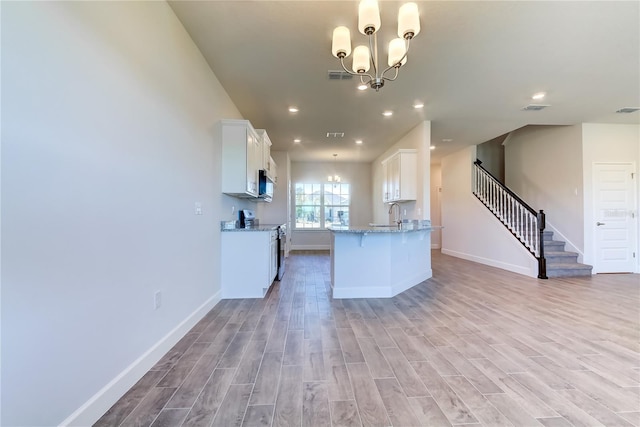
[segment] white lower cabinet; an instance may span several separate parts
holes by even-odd
[[[265,231],[221,231],[221,282],[223,299],[240,298],[263,298],[271,285],[277,273],[277,230],[269,230]]]

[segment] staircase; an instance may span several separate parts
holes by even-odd
[[[592,275],[592,266],[576,262],[578,254],[573,252],[568,252],[564,250],[565,242],[558,240],[553,240],[553,232],[546,230],[543,233],[543,240],[544,252],[546,260],[546,271],[547,277],[565,277],[588,276]]]
[[[577,258],[578,254],[564,250],[565,242],[553,239],[553,232],[545,229],[545,215],[542,210],[537,211],[531,207],[484,168],[480,159],[473,163],[473,187],[472,192],[538,261],[538,278],[586,276],[591,275],[592,266],[578,263]]]

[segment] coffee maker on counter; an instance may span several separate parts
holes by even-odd
[[[257,226],[258,222],[255,217],[255,212],[252,210],[245,209],[243,210],[239,210],[239,228],[251,228]]]

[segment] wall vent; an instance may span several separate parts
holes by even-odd
[[[640,108],[630,107],[625,107],[616,111],[616,113],[631,113],[640,110]]]
[[[328,79],[331,80],[351,80],[354,76],[342,70],[329,70],[328,73]]]
[[[522,108],[522,110],[529,111],[539,111],[550,106],[551,105],[537,104],[530,104]]]
[[[327,132],[326,137],[329,138],[343,138],[344,136],[344,132]]]

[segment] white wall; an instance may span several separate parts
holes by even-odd
[[[582,127],[583,169],[584,191],[584,238],[585,246],[584,259],[587,264],[594,265],[595,255],[594,227],[595,221],[594,217],[593,184],[593,165],[598,162],[625,163],[632,162],[635,166],[637,174],[640,163],[640,126],[636,125],[584,123]],[[638,227],[638,217],[637,213],[640,194],[636,198],[636,229],[639,230],[636,242],[640,242],[640,227]],[[638,261],[636,272],[640,272],[640,256],[636,246],[636,257]],[[640,186],[636,177],[636,191],[640,191]]]
[[[390,223],[393,218],[390,218],[388,205],[384,204],[382,200],[383,176],[382,161],[389,157],[399,149],[416,149],[418,154],[417,165],[417,201],[400,203],[402,210],[407,212],[404,218],[411,219],[430,219],[430,195],[431,191],[430,178],[430,157],[431,121],[424,121],[416,126],[375,160],[371,163],[373,187],[372,191],[373,219],[374,223]]]
[[[444,227],[442,231],[442,253],[497,267],[533,277],[537,277],[537,261],[512,235],[500,222],[472,193],[472,164],[476,158],[476,147],[472,146],[442,158],[442,223]]]
[[[222,118],[241,118],[240,114],[168,5],[163,2],[3,2],[2,7],[2,335],[2,424],[9,426],[57,425],[65,420],[85,425],[92,423],[194,322],[218,300],[220,287],[220,220],[232,217],[230,207],[247,204],[220,194],[220,144],[214,140],[215,123]],[[153,311],[153,293],[162,290],[162,308]],[[195,201],[202,202],[203,216],[193,215]]]
[[[583,223],[583,193],[582,126],[528,126],[513,132],[505,147],[505,169],[506,185],[516,193],[536,211],[541,209],[545,211],[547,223],[551,225],[562,234],[563,238],[581,254],[584,252]]]
[[[440,164],[430,164],[430,199],[431,203],[430,210],[432,225],[437,226],[442,225],[441,205],[442,187],[442,169]],[[442,231],[438,229],[431,232],[431,242],[432,248],[437,249],[441,248]]]
[[[371,186],[371,164],[367,163],[333,162],[291,162],[292,203],[291,219],[295,220],[295,203],[294,186],[296,182],[306,182],[310,183],[327,182],[327,175],[337,174],[341,177],[342,183],[350,183],[352,199],[350,207],[350,225],[365,225],[372,221]],[[299,231],[293,230],[291,234],[291,249],[301,250],[330,249],[330,232],[324,230],[312,231]]]

